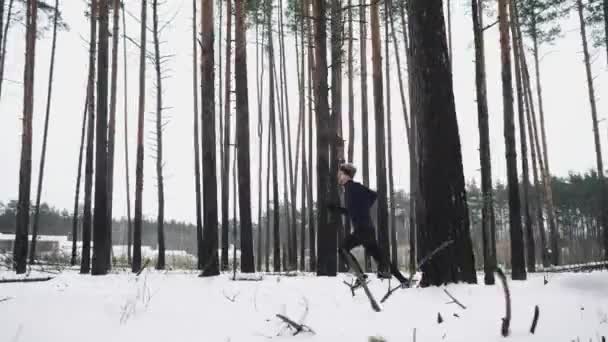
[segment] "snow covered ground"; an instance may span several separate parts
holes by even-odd
[[[506,314],[502,286],[467,285],[461,284],[448,286],[447,290],[467,308],[452,303],[442,288],[412,289],[398,290],[382,306],[383,312],[373,312],[362,290],[357,291],[354,298],[342,281],[352,279],[348,274],[333,278],[304,275],[295,277],[267,276],[261,281],[232,281],[229,273],[213,278],[199,278],[195,273],[182,271],[162,272],[146,270],[138,277],[127,272],[98,277],[78,275],[76,271],[66,271],[47,282],[0,284],[0,342],[130,341],[165,342],[214,341],[266,341],[271,338],[278,341],[368,341],[370,337],[379,336],[388,341],[412,341],[415,329],[416,341],[501,341],[505,339],[500,335],[501,319]],[[608,337],[608,272],[549,274],[546,286],[542,274],[533,275],[525,282],[510,282],[513,313],[509,341],[601,341],[602,336]],[[275,314],[282,314],[313,329],[316,334],[302,333],[295,336]],[[373,277],[370,288],[379,301],[385,294],[388,284]],[[541,309],[535,336],[529,333],[535,304]],[[15,278],[14,273],[0,270],[0,279]],[[32,273],[29,277],[50,275]],[[438,312],[444,322],[438,325]]]

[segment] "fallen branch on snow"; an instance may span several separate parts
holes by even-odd
[[[503,271],[497,266],[496,271],[502,283],[505,297],[506,313],[505,317],[502,319],[502,323],[501,332],[503,337],[507,337],[509,334],[509,329],[511,318],[511,302],[509,289],[507,283],[506,277]]]
[[[448,289],[444,289],[444,291],[452,300],[452,302],[448,302],[447,304],[451,304],[454,303],[458,305],[462,308],[466,310],[466,306],[465,306],[459,301],[451,294],[446,290]]]
[[[236,299],[240,293],[241,292],[238,292],[231,297],[230,297],[226,294],[224,290],[222,290],[224,297],[230,301],[234,303]]]
[[[309,327],[303,324],[299,324],[290,319],[284,315],[280,314],[276,314],[276,318],[277,317],[285,322],[291,328],[295,330],[294,334],[293,332],[293,337],[302,332],[308,332],[314,334],[315,334],[313,330]]]
[[[0,299],[0,302],[3,302],[13,299],[13,297],[7,297]]]
[[[141,268],[136,274],[136,276],[139,276],[148,266],[150,262],[150,259],[146,259],[146,260],[144,264]]]
[[[539,316],[539,308],[537,304],[535,307],[533,319],[532,324],[530,329],[530,333],[533,334],[535,333],[536,328]]]
[[[380,301],[380,303],[384,303],[394,292],[401,288],[401,285],[397,285],[396,287],[392,288],[390,286],[390,279],[389,282],[389,287],[387,292],[384,296]]]
[[[27,282],[37,282],[48,281],[54,278],[55,277],[45,277],[41,278],[26,278],[6,279],[0,279],[0,284],[4,283],[8,283]]]

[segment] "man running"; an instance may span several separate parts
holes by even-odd
[[[407,278],[403,276],[396,266],[390,262],[388,257],[379,247],[376,240],[375,228],[371,218],[370,211],[371,207],[377,199],[377,194],[373,191],[360,183],[353,181],[356,169],[352,164],[347,163],[341,165],[338,172],[338,183],[343,186],[345,193],[344,198],[345,208],[335,204],[328,205],[328,209],[341,214],[346,215],[350,218],[353,226],[353,231],[347,235],[340,245],[340,252],[344,257],[350,255],[360,271],[361,268],[356,259],[350,251],[357,246],[362,245],[367,253],[373,257],[377,264],[379,269],[378,274],[378,278],[390,278],[391,274],[397,278],[403,287],[409,286],[409,282]],[[390,266],[390,274],[381,270],[387,270],[386,266]]]

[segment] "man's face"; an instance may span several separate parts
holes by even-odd
[[[338,181],[340,185],[343,185],[351,179],[348,175],[341,170],[339,170],[338,173]]]

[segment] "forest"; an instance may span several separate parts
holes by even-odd
[[[303,271],[332,276],[347,270],[335,248],[350,232],[350,221],[327,208],[345,200],[335,174],[342,163],[355,163],[362,183],[378,192],[373,214],[379,248],[402,268],[418,272],[417,261],[426,260],[421,269],[424,284],[435,285],[461,281],[476,282],[475,271],[483,268],[487,285],[493,283],[496,265],[505,265],[514,280],[526,280],[527,273],[552,266],[603,260],[608,256],[608,210],[600,128],[592,68],[599,51],[607,51],[608,5],[598,0],[468,0],[465,12],[471,21],[477,132],[460,132],[454,82],[454,20],[451,1],[309,0],[192,1],[190,8],[179,7],[190,16],[188,51],[167,49],[167,28],[174,25],[165,1],[143,0],[131,7],[118,0],[94,0],[86,2],[87,37],[80,35],[87,46],[87,72],[79,124],[77,164],[72,210],[58,210],[42,199],[44,185],[63,175],[45,173],[49,120],[60,120],[53,111],[51,98],[67,90],[53,88],[55,58],[65,58],[65,50],[56,50],[57,40],[72,29],[66,10],[71,5],[57,0],[0,0],[0,97],[5,61],[23,52],[6,48],[19,24],[25,27],[18,190],[2,207],[0,230],[15,234],[12,262],[18,275],[36,261],[37,235],[62,234],[74,240],[70,265],[79,265],[81,273],[106,274],[112,269],[112,245],[128,245],[128,263],[135,274],[142,269],[141,245],[155,246],[155,268],[166,269],[165,250],[176,248],[176,236],[185,237],[202,276],[214,276],[230,269],[229,245],[238,246],[240,272]],[[541,46],[551,45],[563,35],[561,23],[566,18],[578,18],[594,144],[595,168],[558,176],[551,172],[547,139],[548,116],[541,84]],[[190,145],[179,152],[192,165],[191,194],[178,201],[194,200],[192,225],[166,218],[167,160],[175,157],[166,148],[171,117],[187,113],[173,113],[170,92],[190,93]],[[486,32],[494,29],[499,34],[501,113],[488,101]],[[480,177],[465,175],[461,134],[476,134]],[[190,55],[191,86],[172,87],[170,81],[177,54]],[[47,93],[34,92],[37,75],[46,71],[35,55],[51,34]],[[35,97],[45,100],[43,135],[33,135]],[[493,177],[493,145],[504,145],[502,179]],[[409,188],[396,187],[396,166],[407,159]],[[501,121],[503,138],[490,136],[489,121]],[[449,240],[449,245],[427,261],[425,257]],[[119,193],[126,195],[125,208],[113,202]],[[405,137],[394,135],[396,125],[404,127]],[[34,161],[33,144],[43,146]],[[154,216],[146,216],[153,197]],[[144,183],[155,192],[143,195]],[[373,266],[366,255],[365,269]],[[128,84],[127,75],[138,75]]]

